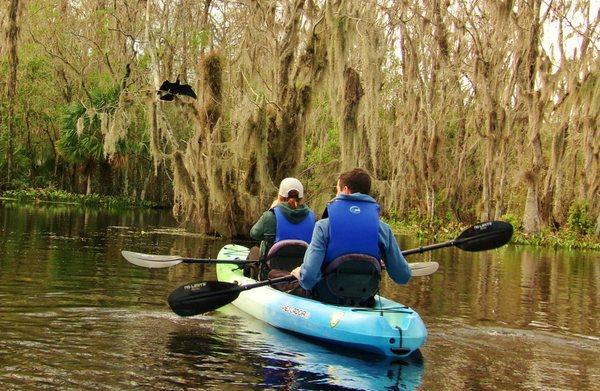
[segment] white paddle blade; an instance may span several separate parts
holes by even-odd
[[[439,266],[438,262],[418,262],[414,263],[409,263],[409,264],[413,277],[424,276],[430,275],[434,273],[438,270]]]
[[[131,263],[138,266],[149,268],[165,268],[173,266],[178,264],[182,262],[181,257],[176,255],[171,256],[155,255],[134,252],[123,250],[121,253],[126,260]]]

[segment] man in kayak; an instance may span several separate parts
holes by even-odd
[[[300,289],[296,289],[293,293],[305,296],[311,296],[311,291],[323,277],[322,272],[328,264],[346,254],[363,254],[384,262],[389,275],[396,283],[406,284],[411,276],[409,265],[401,253],[397,242],[388,224],[380,220],[379,213],[380,207],[370,195],[371,179],[368,173],[362,169],[356,168],[340,175],[337,184],[337,196],[328,204],[325,217],[316,223],[311,242],[305,254],[302,265],[291,272],[299,281]]]
[[[302,201],[304,194],[303,184],[297,178],[286,178],[281,181],[279,188],[277,197],[273,202],[268,210],[264,212],[260,218],[251,229],[250,236],[254,239],[261,242],[261,250],[257,247],[251,248],[249,258],[257,260],[268,251],[271,245],[284,240],[299,240],[310,243],[315,223],[315,214]]]

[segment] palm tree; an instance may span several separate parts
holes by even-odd
[[[79,166],[80,173],[86,177],[86,195],[91,194],[92,187],[91,182],[92,176],[99,163],[104,159],[102,125],[101,115],[110,115],[114,110],[118,99],[119,88],[112,88],[104,90],[98,88],[90,91],[90,99],[91,107],[86,108],[82,102],[74,102],[65,107],[58,146],[59,150],[66,161]]]

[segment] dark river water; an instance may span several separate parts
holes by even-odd
[[[119,389],[189,390],[304,389],[540,390],[600,390],[600,253],[512,246],[482,253],[468,253],[455,249],[438,250],[421,256],[410,256],[410,261],[438,260],[440,271],[429,277],[417,277],[402,288],[384,279],[383,295],[415,308],[428,326],[429,338],[418,356],[398,362],[337,350],[281,332],[256,320],[230,305],[201,317],[179,318],[170,311],[165,299],[176,286],[195,280],[215,280],[214,267],[191,265],[151,270],[133,266],[120,257],[121,248],[148,253],[214,257],[225,242],[205,239],[177,228],[168,211],[143,211],[110,212],[55,205],[0,206],[0,384],[2,389]],[[401,238],[402,247],[407,249],[420,243]]]

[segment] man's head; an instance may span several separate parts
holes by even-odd
[[[358,168],[340,174],[337,184],[337,194],[349,194],[356,193],[369,194],[371,187],[371,179],[369,174],[365,170]]]

